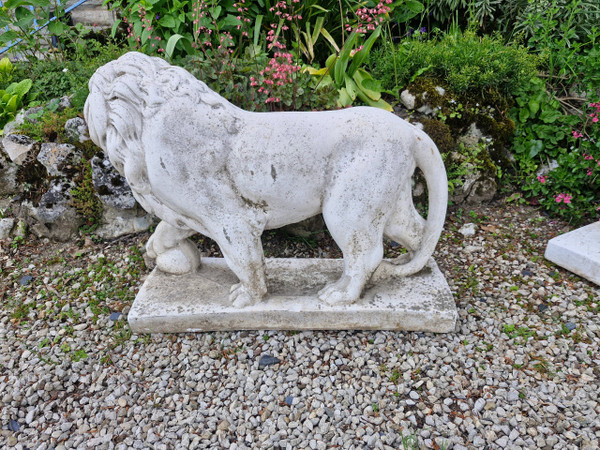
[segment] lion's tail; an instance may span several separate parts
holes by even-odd
[[[417,167],[423,172],[428,191],[428,213],[423,232],[422,238],[418,248],[407,263],[396,266],[394,273],[401,276],[407,276],[419,272],[428,262],[434,251],[442,232],[445,221],[448,199],[448,183],[444,163],[436,146],[429,136],[420,129],[416,129],[413,146],[413,154],[415,158]]]

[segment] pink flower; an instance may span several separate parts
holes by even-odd
[[[538,177],[537,175],[537,180],[543,184],[546,182],[546,176],[539,175]]]
[[[575,131],[572,131],[572,134],[575,139],[582,137],[583,137],[583,134],[577,131],[578,130],[573,130]]]
[[[555,197],[555,201],[558,203],[565,202],[563,203],[567,204],[571,203],[572,197],[572,196],[568,194],[561,193],[556,196]]]

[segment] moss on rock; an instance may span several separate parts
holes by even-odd
[[[450,127],[445,123],[440,120],[424,118],[419,120],[423,125],[423,130],[435,143],[441,153],[447,153],[453,151],[456,147],[456,141],[452,135]]]

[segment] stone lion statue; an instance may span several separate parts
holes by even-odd
[[[162,219],[147,244],[147,253],[156,259],[157,267],[167,273],[182,274],[194,271],[200,266],[199,251],[187,238],[199,232],[217,242],[229,267],[241,281],[231,289],[230,300],[238,308],[260,301],[266,293],[264,254],[260,238],[264,230],[276,228],[322,213],[329,231],[344,254],[344,271],[340,279],[319,291],[319,298],[330,304],[348,304],[358,300],[365,285],[383,260],[383,236],[402,244],[409,252],[397,261],[382,264],[397,264],[395,272],[402,276],[414,274],[426,265],[435,248],[444,224],[447,202],[447,180],[443,162],[433,141],[418,128],[388,112],[371,107],[355,107],[337,111],[262,113],[247,112],[233,105],[181,68],[172,66],[158,58],[130,52],[98,69],[89,82],[90,94],[84,108],[92,141],[106,151],[113,165],[128,181],[137,200],[146,210]],[[422,170],[427,183],[429,203],[427,221],[420,216],[413,205],[411,179],[416,166]]]

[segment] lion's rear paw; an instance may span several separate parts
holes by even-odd
[[[184,240],[176,247],[167,250],[161,253],[156,256],[156,264],[161,271],[168,273],[178,275],[180,275],[196,271],[200,265],[200,254],[194,244],[190,241]],[[147,254],[151,255],[150,250]],[[155,251],[153,247],[151,251]]]
[[[231,286],[230,296],[230,300],[234,307],[241,308],[253,305],[257,303],[261,300],[261,296],[251,295],[249,291],[240,283]]]
[[[332,306],[337,305],[348,305],[356,302],[360,295],[360,289],[354,286],[350,277],[345,276],[336,282],[325,286],[318,294],[318,298],[322,301]]]

